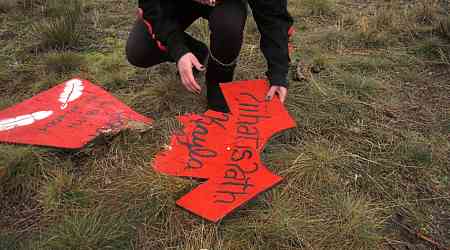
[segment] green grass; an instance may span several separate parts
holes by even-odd
[[[336,6],[336,1],[334,0],[304,0],[302,3],[303,8],[307,10],[306,12],[311,15],[317,15],[315,16],[324,15],[329,15],[334,13]]]
[[[0,60],[0,108],[6,108],[72,77],[86,78],[102,86],[140,113],[155,118],[155,124],[143,132],[127,131],[98,138],[83,149],[72,151],[16,145],[0,145],[0,249],[322,249],[433,249],[433,244],[404,229],[409,228],[436,242],[444,249],[450,248],[450,204],[448,155],[450,144],[448,140],[450,111],[448,19],[435,1],[421,1],[408,6],[404,1],[331,1],[289,0],[289,7],[298,31],[293,39],[296,45],[292,70],[300,60],[309,68],[319,69],[304,81],[292,81],[286,106],[299,126],[274,137],[261,155],[270,169],[284,178],[283,182],[237,210],[218,224],[209,223],[175,206],[176,200],[199,184],[195,181],[161,175],[151,169],[151,160],[168,142],[170,134],[181,125],[173,118],[178,114],[205,111],[205,97],[187,94],[179,81],[174,64],[162,64],[149,69],[137,69],[127,63],[124,53],[126,38],[134,19],[135,1],[84,1],[28,0],[0,2]],[[259,38],[255,22],[249,17],[240,61],[235,79],[249,79],[263,77],[266,63],[259,49]],[[206,21],[200,21],[188,30],[206,42],[209,35]]]
[[[46,182],[41,185],[41,189],[39,193],[39,200],[43,208],[48,211],[60,209],[66,207],[87,207],[89,200],[88,192],[81,188],[81,184],[82,180],[76,180],[74,176],[63,172],[65,170],[56,170],[55,173],[50,173],[46,178]],[[69,168],[73,168],[73,162],[67,162],[62,164],[61,168],[67,169]]]
[[[45,7],[48,13],[49,17],[38,24],[34,26],[34,32],[40,39],[40,45],[44,48],[62,49],[74,47],[79,45],[82,36],[83,28],[80,24],[83,24],[83,4],[82,0],[68,1],[52,1],[45,1],[46,3]]]
[[[60,222],[56,222],[49,228],[43,244],[44,248],[53,249],[125,249],[130,247],[131,243],[129,239],[130,228],[127,224],[127,221],[117,215],[113,216],[110,215],[106,216],[107,212],[103,209],[100,208],[96,211],[85,213],[76,213],[72,215],[64,216]]]
[[[84,63],[84,57],[77,53],[64,51],[65,52],[53,52],[48,54],[45,60],[46,67],[49,73],[53,73],[62,74],[80,70],[81,67]]]

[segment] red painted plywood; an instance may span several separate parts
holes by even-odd
[[[210,221],[217,222],[229,213],[251,199],[280,182],[282,178],[270,172],[265,165],[261,162],[260,155],[266,143],[274,134],[295,126],[295,122],[291,117],[277,98],[269,102],[264,100],[269,87],[265,80],[252,80],[223,84],[222,88],[232,114],[225,114],[212,111],[208,111],[201,115],[194,114],[178,117],[184,126],[183,130],[179,131],[173,135],[168,150],[162,152],[157,155],[153,164],[155,170],[172,176],[191,177],[208,180],[177,201],[178,205]]]
[[[137,113],[101,88],[85,80],[77,79],[72,79],[21,103],[0,112],[0,142],[38,145],[65,148],[80,148],[102,133],[121,130],[128,127],[131,121],[147,124],[151,124],[152,120]]]

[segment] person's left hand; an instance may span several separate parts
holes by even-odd
[[[268,101],[272,100],[275,95],[275,93],[279,97],[281,102],[284,103],[286,99],[288,90],[287,89],[286,87],[280,86],[272,86],[269,90],[266,96],[266,100]]]

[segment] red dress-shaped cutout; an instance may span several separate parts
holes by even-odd
[[[85,80],[73,79],[56,86],[28,100],[0,112],[0,141],[11,143],[38,145],[73,149],[82,147],[100,134],[127,128],[131,121],[146,124],[150,124],[152,120],[137,113],[101,88]]]
[[[269,87],[265,80],[254,80],[224,84],[220,85],[232,113],[228,114],[216,112],[210,110],[201,115],[194,114],[178,117],[184,126],[183,130],[175,133],[172,137],[169,149],[158,154],[153,163],[154,168],[158,171],[172,176],[191,177],[208,180],[177,201],[177,204],[194,213],[213,222],[217,222],[229,213],[251,199],[280,182],[282,178],[270,172],[265,165],[261,162],[260,155],[266,143],[274,134],[295,126],[295,122],[290,116],[280,101],[276,98],[269,102],[264,100]]]

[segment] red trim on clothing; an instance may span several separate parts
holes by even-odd
[[[291,26],[288,31],[288,36],[291,37],[295,34],[296,31],[294,27],[295,26]]]
[[[139,16],[137,17],[142,19],[144,23],[147,28],[148,31],[151,36],[152,39],[157,43],[158,47],[161,51],[167,52],[168,51],[167,47],[164,46],[160,41],[156,39],[156,36],[154,32],[153,33],[153,28],[150,22],[143,17],[143,10],[140,8],[138,8],[138,12],[137,15]]]
[[[291,56],[293,53],[295,49],[295,47],[291,40],[291,39],[296,32],[295,28],[293,27],[295,26],[291,26],[288,31],[288,36],[289,40],[288,45],[289,57],[290,59],[288,60],[291,60]]]

